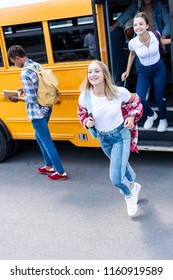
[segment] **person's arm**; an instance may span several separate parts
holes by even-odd
[[[9,100],[13,102],[16,102],[21,101],[25,102],[24,97],[11,96],[10,98],[9,96]]]
[[[136,93],[134,94],[132,94],[131,97],[127,103],[123,102],[121,107],[123,116],[124,118],[124,123],[128,129],[129,128],[131,131],[131,148],[130,148],[132,152],[138,152],[137,141],[138,143],[138,130],[137,123],[142,116],[143,114],[143,106],[139,97]],[[135,99],[134,97],[135,94]]]
[[[137,123],[142,116],[143,114],[143,106],[139,97],[136,93],[132,93],[134,94],[131,94],[131,97],[127,103],[122,103],[122,111],[124,119],[124,126],[129,129],[133,129],[135,124]]]
[[[162,33],[161,36],[163,38],[167,38],[165,37],[170,36],[171,31],[170,22],[170,18],[168,8],[165,4],[162,3],[161,7],[161,11],[163,24],[163,29],[161,33]]]
[[[13,96],[9,97],[9,100],[13,102],[16,102],[21,101],[25,102],[24,97],[21,97],[21,96],[24,92],[23,93],[23,88],[19,88],[21,89],[17,89],[19,93],[19,96]]]
[[[85,129],[87,129],[93,127],[95,123],[94,122],[93,118],[90,115],[89,117],[88,110],[78,103],[78,110],[77,112],[80,122]]]
[[[33,71],[29,69],[27,69],[21,72],[21,77],[23,89],[24,95],[25,95],[24,100],[27,103],[34,104],[32,103],[37,103],[37,98],[38,82],[38,78],[37,74]]]
[[[170,38],[166,38],[166,39],[161,37],[160,40],[160,41],[162,45],[171,44],[171,39]]]
[[[132,93],[130,99],[128,101],[129,103],[133,102],[136,97],[136,94],[134,93]]]
[[[83,47],[88,47],[88,34],[87,34],[84,39],[84,42]]]
[[[128,128],[129,129],[133,129],[134,128],[135,116],[127,116],[127,118],[125,118],[124,123],[124,127]],[[132,93],[130,99],[127,101],[131,103],[132,102],[133,102],[136,96],[134,93]]]
[[[126,71],[122,74],[121,79],[123,81],[125,81],[128,77],[133,63],[135,58],[136,54],[134,51],[130,51],[129,55],[128,60]]]
[[[118,19],[116,19],[113,24],[114,25],[110,26],[110,31],[112,31],[117,27],[119,26],[119,22]]]
[[[141,102],[140,97],[136,94],[138,93],[132,93],[130,98],[127,103],[123,102],[121,107],[124,118],[130,117],[134,117],[134,122],[137,123],[139,121],[143,114],[143,106]]]
[[[134,0],[133,1],[125,11],[118,17],[110,28],[111,31],[115,29],[115,28],[119,26],[122,27],[123,27],[123,26],[127,20],[134,16],[137,12],[137,4],[136,2],[138,1]]]

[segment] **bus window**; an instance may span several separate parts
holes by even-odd
[[[20,45],[25,49],[28,56],[35,61],[39,63],[47,63],[47,57],[44,38],[43,32],[42,23],[31,23],[29,24],[24,24],[11,26],[7,26],[3,28],[4,36],[7,49],[11,46],[14,45]]]
[[[3,67],[4,66],[2,57],[1,48],[0,49],[0,67]]]
[[[51,39],[54,58],[55,62],[70,61],[78,61],[91,59],[98,58],[98,51],[96,48],[93,20],[92,16],[85,17],[75,18],[52,21],[49,22],[50,33]],[[86,35],[91,32],[92,34],[90,37],[90,45],[92,42],[92,47],[88,44],[85,43]],[[92,50],[95,56],[91,56],[90,53]],[[91,41],[91,36],[93,40]]]

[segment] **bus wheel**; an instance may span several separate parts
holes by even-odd
[[[0,128],[0,162],[2,162],[12,153],[13,143],[11,139],[11,141],[7,141],[6,137],[2,130]]]

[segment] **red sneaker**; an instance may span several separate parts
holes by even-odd
[[[61,174],[57,172],[52,173],[54,174],[49,174],[48,177],[48,179],[55,180],[66,180],[68,177],[66,173],[67,172],[65,172]]]
[[[49,170],[45,168],[47,167],[41,167],[37,169],[38,173],[42,174],[46,174],[47,175],[51,174],[55,172],[56,171],[52,168]]]

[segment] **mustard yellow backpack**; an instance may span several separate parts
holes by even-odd
[[[44,106],[50,107],[54,105],[58,100],[60,95],[59,91],[57,87],[58,85],[58,81],[56,77],[51,69],[45,69],[40,67],[38,71],[37,69],[27,66],[29,67],[25,67],[22,69],[29,69],[37,73],[38,77],[38,82],[37,101],[39,105]]]

